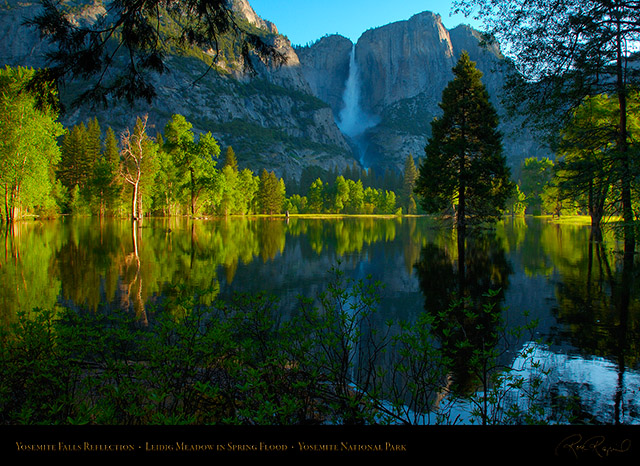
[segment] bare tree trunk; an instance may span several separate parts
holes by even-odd
[[[140,182],[142,174],[143,159],[145,155],[144,148],[144,143],[147,138],[146,133],[146,128],[147,116],[141,122],[143,126],[138,132],[132,135],[128,129],[123,133],[122,140],[122,148],[123,162],[121,166],[120,172],[123,179],[132,186],[133,191],[132,196],[132,212],[131,216],[133,220],[139,220],[141,216],[140,201]]]
[[[138,204],[138,190],[139,182],[137,181],[131,186],[133,186],[132,201],[132,219],[137,221],[138,217],[138,212],[137,208]]]

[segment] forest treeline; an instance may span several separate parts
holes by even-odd
[[[555,159],[530,157],[524,160],[520,168],[515,210],[533,214],[566,215],[589,215],[595,227],[607,218],[622,215],[622,180],[619,165],[620,152],[616,146],[616,130],[618,122],[617,98],[604,94],[599,94],[585,99],[573,112],[567,125],[559,132],[556,144]],[[635,157],[639,148],[640,121],[637,110],[640,103],[640,96],[635,89],[628,95],[628,104],[631,111],[627,116],[628,132],[627,136],[628,152]],[[637,220],[639,213],[640,189],[637,167],[635,162],[630,169],[630,190],[634,216]],[[518,205],[518,198],[523,202]]]
[[[378,175],[373,169],[364,170],[355,162],[341,172],[310,165],[297,180],[265,169],[258,173],[243,167],[231,146],[222,149],[211,133],[195,134],[189,121],[182,115],[174,114],[158,134],[149,134],[146,117],[140,115],[135,126],[118,136],[111,127],[103,128],[96,117],[65,129],[59,122],[54,86],[28,90],[26,86],[35,71],[31,69],[5,67],[0,73],[0,105],[3,117],[0,121],[0,186],[4,200],[0,215],[4,222],[33,217],[54,217],[61,214],[123,217],[162,216],[211,216],[272,214],[418,214],[423,212],[414,192],[420,161],[408,155],[402,172],[387,171]],[[536,214],[570,215],[577,214],[596,216],[598,223],[605,215],[614,215],[620,210],[617,179],[609,168],[614,154],[613,143],[601,144],[602,134],[615,123],[615,107],[608,96],[597,96],[587,100],[576,112],[570,126],[564,128],[555,161],[550,158],[527,158],[517,170],[515,193],[507,203],[505,213],[513,215]],[[635,105],[638,98],[629,99]],[[631,118],[632,127],[638,123]]]
[[[259,173],[241,167],[232,146],[222,149],[211,133],[195,134],[189,121],[182,115],[174,114],[161,131],[151,136],[146,116],[139,116],[135,126],[118,136],[111,127],[103,128],[95,117],[66,129],[58,122],[55,105],[45,103],[38,92],[27,91],[25,87],[34,70],[6,67],[0,74],[1,85],[4,91],[1,101],[3,117],[0,123],[2,136],[0,181],[4,196],[3,220],[9,221],[32,216],[52,217],[60,214],[79,215],[96,215],[140,218],[146,215],[172,216],[176,215],[207,216],[296,213],[394,214],[418,212],[412,189],[417,172],[413,157],[408,157],[404,173],[386,173],[380,176],[372,170],[363,170],[355,163],[341,173],[316,167],[307,167],[299,179],[286,179],[264,169]],[[55,93],[51,87],[46,93]]]
[[[194,135],[191,124],[184,116],[175,114],[163,130],[152,138],[147,134],[146,120],[139,117],[131,135],[126,132],[119,141],[111,128],[107,128],[103,137],[99,122],[95,119],[72,127],[61,139],[61,157],[55,172],[61,195],[55,201],[60,212],[77,215],[96,213],[112,216],[128,216],[132,211],[135,218],[147,215],[165,216],[188,215],[195,217],[210,216],[298,213],[397,214],[404,204],[410,204],[408,210],[416,212],[416,205],[411,194],[415,177],[415,164],[409,164],[413,174],[405,181],[397,174],[379,177],[372,171],[363,170],[355,164],[341,173],[316,167],[307,167],[299,180],[276,176],[276,172],[263,169],[258,173],[249,168],[241,168],[233,147],[229,146],[223,151],[210,133]]]

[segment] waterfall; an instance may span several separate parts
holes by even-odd
[[[364,154],[366,150],[366,141],[364,137],[365,131],[378,123],[377,119],[367,114],[361,107],[361,83],[359,69],[355,59],[355,52],[356,48],[354,43],[352,48],[350,57],[349,74],[345,86],[343,97],[343,108],[340,113],[339,120],[337,123],[340,130],[352,140],[358,151],[360,161],[364,166]]]

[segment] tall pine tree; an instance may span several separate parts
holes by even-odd
[[[427,213],[439,213],[454,207],[457,227],[463,232],[468,224],[495,220],[501,213],[513,189],[509,169],[502,151],[502,137],[498,130],[498,115],[489,100],[489,95],[481,81],[482,75],[465,51],[453,69],[454,78],[443,91],[441,106],[443,114],[432,122],[432,134],[425,149],[426,158],[421,165],[415,191],[421,198],[422,205]]]
[[[232,146],[228,146],[226,152],[224,166],[225,167],[229,166],[232,169],[237,172],[238,170],[238,164],[236,156]]]
[[[278,214],[282,212],[282,208],[285,200],[285,186],[281,179],[278,179],[274,172],[269,172],[265,169],[263,169],[260,175],[258,193],[257,193],[260,212],[264,214]]]
[[[104,216],[108,212],[112,212],[115,205],[115,201],[119,191],[118,177],[119,173],[119,151],[117,142],[113,130],[109,127],[107,130],[104,149],[95,162],[93,169],[93,176],[91,182],[94,200],[98,212],[100,216]]]
[[[413,157],[410,153],[406,158],[403,173],[403,181],[401,191],[401,204],[406,214],[416,214],[417,208],[414,197],[414,191],[418,174]]]

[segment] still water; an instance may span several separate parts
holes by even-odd
[[[533,347],[536,355],[550,371],[546,379],[551,395],[571,398],[578,407],[579,420],[597,423],[639,424],[640,416],[639,328],[640,304],[637,275],[640,268],[637,258],[625,263],[614,231],[603,231],[603,241],[592,241],[588,225],[557,224],[545,219],[506,219],[493,230],[467,237],[462,254],[454,231],[425,218],[382,219],[366,218],[326,219],[235,219],[208,221],[177,219],[149,219],[134,227],[131,221],[68,219],[20,223],[3,235],[4,251],[0,261],[0,317],[4,326],[15,320],[18,311],[59,306],[90,310],[108,307],[125,307],[145,318],[147,309],[176,287],[186,290],[205,290],[211,299],[228,299],[238,292],[267,292],[278,297],[283,314],[294,312],[301,296],[314,297],[325,288],[331,267],[337,266],[352,278],[372,277],[384,284],[379,312],[384,320],[415,321],[420,314],[445,306],[452,292],[463,290],[471,297],[479,297],[490,289],[501,289],[500,311],[509,325],[516,326],[537,318],[535,341],[528,337],[517,343],[522,347]],[[516,356],[508,363],[518,366]]]

